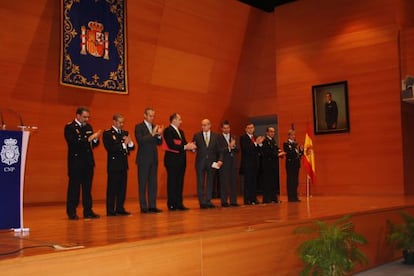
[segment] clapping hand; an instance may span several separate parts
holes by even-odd
[[[162,135],[163,129],[164,127],[161,125],[155,125],[155,127],[154,127],[152,132],[152,136],[161,135]]]
[[[88,137],[88,142],[91,142],[93,140],[98,139],[101,134],[101,132],[103,131],[99,130],[98,131],[94,133]]]
[[[229,147],[230,149],[234,149],[236,146],[236,141],[233,136],[232,138],[231,136],[230,144],[229,142]]]
[[[158,127],[157,131],[157,135],[162,135],[164,127],[163,125],[157,125]]]
[[[124,136],[123,138],[124,142],[126,145],[131,143],[132,141],[131,137],[128,135],[129,136]]]
[[[265,138],[263,137],[265,136],[258,136],[256,139],[256,143],[258,144],[262,144]]]

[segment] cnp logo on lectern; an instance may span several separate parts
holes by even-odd
[[[9,138],[8,139],[4,139],[4,145],[3,145],[0,153],[1,157],[1,162],[9,166],[14,164],[17,163],[20,155],[18,146],[17,145],[18,142],[17,139]],[[4,167],[4,171],[7,172],[11,172],[15,170],[15,168],[13,167]]]

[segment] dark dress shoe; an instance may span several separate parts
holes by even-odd
[[[225,208],[230,207],[230,203],[229,205],[226,201],[225,203],[222,203],[221,206]]]
[[[214,204],[210,203],[206,205],[209,207],[207,208],[214,209],[212,208],[217,208]]]
[[[288,202],[301,202],[301,200],[299,199],[295,199],[291,200],[288,200]]]
[[[233,207],[239,207],[240,205],[236,203],[231,203],[230,206]]]
[[[149,207],[148,212],[153,213],[160,213],[163,211],[161,209],[155,208],[150,208]]]
[[[178,208],[174,206],[168,206],[168,210],[170,211],[174,211],[178,210]]]
[[[86,219],[97,219],[101,217],[99,215],[92,212],[91,213],[85,214],[84,217]]]
[[[200,204],[200,209],[208,209],[208,205],[206,204]]]
[[[190,209],[188,208],[183,205],[176,208],[181,211],[186,211]]]
[[[109,217],[112,216],[116,216],[116,213],[114,212],[107,212],[107,216]]]
[[[282,203],[282,201],[280,200],[272,200],[271,203],[278,204]]]
[[[131,213],[124,210],[122,211],[117,211],[116,214],[120,216],[127,216],[131,214]]]
[[[147,213],[150,211],[148,209],[144,208],[142,208],[141,211],[141,213]]]
[[[70,214],[72,215],[68,215],[68,219],[71,220],[78,220],[79,218],[77,214]]]

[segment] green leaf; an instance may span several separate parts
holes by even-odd
[[[303,242],[297,249],[297,253],[301,259],[305,264],[305,268],[302,270],[301,275],[326,275],[331,276],[340,275],[344,275],[350,272],[354,269],[355,263],[365,264],[369,261],[364,253],[357,248],[357,245],[361,245],[366,244],[366,239],[360,234],[355,232],[353,223],[349,221],[351,215],[346,215],[331,224],[323,221],[314,221],[314,227],[307,226],[303,227],[299,227],[294,230],[294,233],[301,234],[312,234],[314,237]]]

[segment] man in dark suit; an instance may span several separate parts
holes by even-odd
[[[218,140],[218,134],[211,132],[211,122],[207,119],[203,119],[201,123],[202,131],[197,133],[193,136],[193,141],[197,146],[195,166],[197,178],[197,191],[200,207],[202,209],[213,208],[217,207],[211,202],[213,185],[213,176],[216,172],[216,170],[220,168],[222,164],[222,155]],[[215,162],[215,167],[212,169],[213,162]]]
[[[139,199],[141,213],[158,213],[162,211],[157,208],[156,202],[157,192],[157,181],[158,157],[157,146],[162,144],[162,126],[152,124],[155,117],[155,111],[151,108],[146,108],[144,112],[144,120],[142,123],[135,125],[135,134],[138,144],[138,150],[136,158],[136,162],[138,169]]]
[[[262,151],[262,162],[263,184],[263,203],[282,203],[278,198],[279,188],[279,158],[282,158],[286,153],[281,150],[276,143],[274,139],[275,135],[275,127],[266,127],[266,136],[263,142]]]
[[[76,116],[74,120],[66,125],[64,129],[64,134],[68,147],[68,172],[69,180],[67,194],[67,215],[70,220],[75,220],[80,219],[76,213],[76,209],[79,203],[80,191],[82,187],[82,196],[83,212],[84,218],[93,219],[99,218],[99,215],[95,214],[92,209],[92,201],[91,190],[94,168],[93,148],[97,146],[99,143],[100,130],[94,133],[92,127],[88,122],[90,115],[89,109],[85,107],[79,107],[76,111]]]
[[[184,132],[179,128],[182,122],[180,114],[175,113],[170,116],[170,126],[165,129],[163,134],[164,138],[164,142],[163,146],[165,150],[164,162],[167,172],[167,195],[168,197],[167,204],[169,211],[182,210],[189,210],[183,204],[183,191],[184,177],[186,166],[186,150],[194,150],[197,148],[194,142],[187,143]]]
[[[123,129],[125,118],[120,114],[115,114],[113,117],[113,123],[112,127],[103,133],[103,140],[105,148],[107,151],[107,198],[106,202],[107,216],[126,215],[130,215],[130,213],[125,210],[124,205],[126,195],[128,163],[128,156],[130,151],[134,148],[134,144],[131,139],[128,132]]]
[[[284,151],[286,152],[286,164],[287,184],[288,202],[300,202],[298,195],[297,188],[298,190],[299,173],[301,157],[303,154],[303,147],[297,144],[296,141],[295,130],[289,130],[288,135],[288,141],[283,144]]]
[[[245,129],[246,133],[240,137],[240,143],[242,156],[241,157],[241,164],[240,171],[244,176],[244,204],[249,205],[254,205],[259,203],[256,197],[256,193],[257,177],[259,162],[259,156],[262,144],[264,137],[262,136],[254,137],[254,124],[249,122],[246,125]]]
[[[221,125],[222,134],[220,134],[218,139],[220,147],[222,151],[223,157],[223,163],[219,171],[220,188],[221,204],[222,207],[227,207],[231,206],[235,207],[240,206],[237,204],[236,183],[236,179],[237,175],[236,168],[236,155],[239,149],[236,144],[236,138],[230,134],[230,124],[226,119]]]

